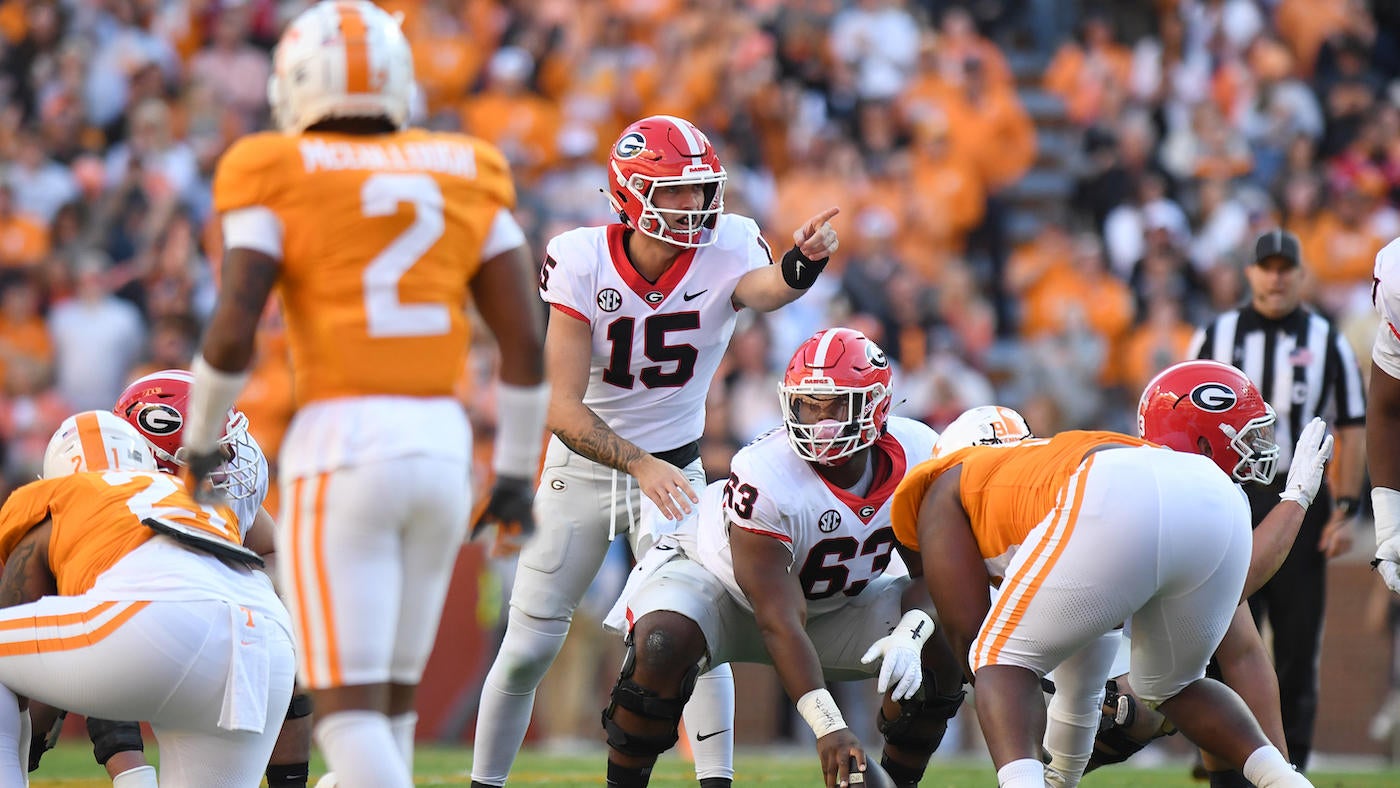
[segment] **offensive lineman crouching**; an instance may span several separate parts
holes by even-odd
[[[827,786],[847,785],[850,760],[865,764],[863,751],[825,687],[826,680],[855,680],[878,674],[883,701],[879,724],[886,741],[881,764],[898,785],[916,785],[962,699],[960,666],[930,618],[905,592],[921,597],[893,549],[889,502],[907,466],[930,453],[937,434],[916,421],[891,417],[890,369],[882,349],[855,330],[839,328],[819,332],[797,349],[780,387],[786,430],[769,432],[736,454],[729,479],[705,488],[694,534],[683,534],[671,551],[656,546],[638,571],[653,573],[621,600],[629,625],[627,658],[603,720],[609,744],[608,785],[645,786],[657,756],[674,745],[682,708],[702,670],[732,661],[771,663],[818,739],[817,746]]]

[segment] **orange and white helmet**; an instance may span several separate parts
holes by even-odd
[[[1023,416],[1015,410],[1003,406],[989,405],[971,408],[961,414],[943,430],[933,448],[932,457],[936,458],[970,446],[992,446],[1013,445],[1033,436]]]
[[[43,458],[42,476],[46,479],[60,477],[80,472],[116,470],[125,471],[157,471],[157,465],[149,444],[132,425],[109,411],[94,410],[76,414],[66,419],[50,439]]]
[[[400,129],[408,123],[414,80],[411,50],[396,18],[366,0],[323,0],[300,14],[284,31],[274,53],[274,68],[268,84],[268,96],[275,123],[283,132],[296,133],[326,119],[356,117],[384,117]]]

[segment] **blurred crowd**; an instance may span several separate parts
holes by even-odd
[[[743,324],[712,394],[706,456],[709,472],[723,476],[733,449],[780,421],[775,384],[791,349],[817,328],[841,322],[865,330],[897,361],[899,411],[939,427],[967,407],[995,400],[1021,408],[1040,432],[1090,425],[1129,428],[1134,395],[1156,370],[1183,355],[1192,327],[1244,297],[1240,263],[1256,232],[1280,223],[1303,238],[1312,302],[1366,339],[1372,255],[1400,231],[1400,4],[1361,0],[1162,0],[1129,4],[1050,0],[383,0],[403,17],[421,90],[417,124],[478,134],[500,146],[516,168],[520,219],[538,248],[559,230],[612,221],[603,194],[606,154],[618,130],[637,117],[662,112],[686,116],[710,134],[730,175],[726,209],[755,217],[781,250],[801,219],[834,204],[843,248],[812,292],[788,309]],[[2,0],[0,17],[0,443],[9,484],[34,477],[48,434],[69,411],[109,405],[127,380],[152,368],[186,365],[211,307],[219,254],[218,227],[210,215],[209,182],[219,155],[238,136],[268,126],[265,86],[277,33],[305,2],[266,0]],[[255,381],[241,404],[273,457],[290,410],[290,376],[274,312],[268,319]],[[483,434],[492,430],[490,341],[484,339],[461,389]]]
[[[897,365],[896,410],[940,428],[967,407],[995,402],[1019,408],[1039,433],[1086,426],[1132,430],[1136,395],[1155,372],[1184,355],[1193,328],[1245,298],[1242,267],[1256,233],[1281,224],[1303,239],[1310,302],[1340,322],[1365,359],[1374,324],[1369,299],[1373,254],[1400,229],[1400,4],[1386,0],[975,0],[381,0],[402,16],[420,88],[415,124],[483,136],[512,160],[519,190],[518,218],[538,251],[555,232],[615,220],[602,193],[610,144],[628,122],[653,112],[687,116],[710,135],[729,174],[726,210],[755,217],[779,251],[803,219],[833,204],[842,248],[810,294],[772,315],[744,318],[710,396],[704,463],[712,477],[725,477],[732,452],[781,420],[775,388],[792,349],[822,326],[850,324],[878,341]],[[219,156],[238,136],[270,126],[265,91],[276,36],[307,0],[0,0],[0,487],[35,478],[49,435],[71,411],[110,406],[127,381],[158,368],[187,366],[213,303],[221,243],[210,205],[210,179]],[[291,414],[291,373],[275,308],[261,331],[254,376],[239,404],[271,459]],[[479,452],[491,449],[495,352],[483,327],[459,393],[473,414]],[[561,729],[586,729],[601,701],[585,699],[558,714]]]

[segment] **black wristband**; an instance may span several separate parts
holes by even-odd
[[[780,264],[785,283],[791,288],[797,290],[806,290],[813,285],[829,260],[829,258],[817,261],[810,260],[801,253],[798,247],[795,245],[784,254]]]
[[[1349,516],[1355,513],[1359,507],[1359,498],[1350,496],[1343,496],[1337,498],[1334,503],[1337,509],[1341,510],[1345,515]]]

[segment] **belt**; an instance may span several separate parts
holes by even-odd
[[[652,453],[653,456],[681,469],[685,468],[700,457],[700,443],[698,439],[689,443],[670,450]]]

